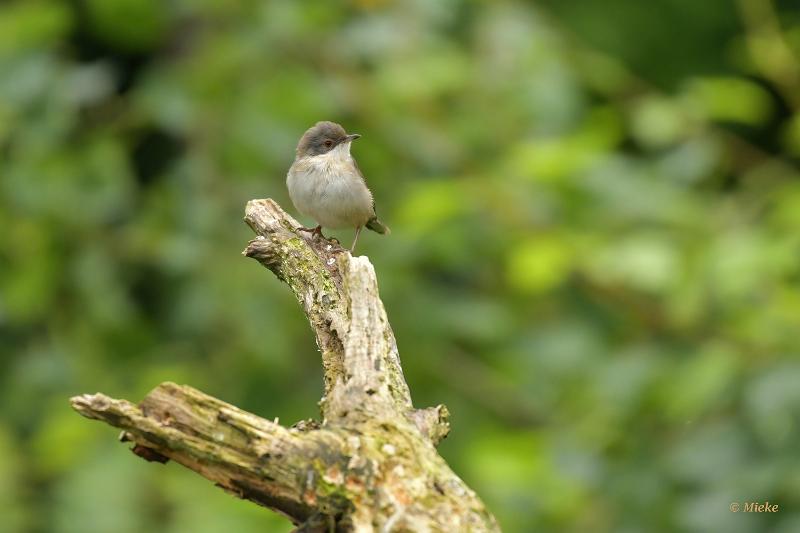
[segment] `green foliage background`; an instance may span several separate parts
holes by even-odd
[[[290,208],[283,180],[299,135],[318,119],[336,120],[364,136],[353,148],[393,235],[362,237],[359,251],[374,261],[416,405],[448,404],[454,429],[440,449],[457,472],[482,495],[507,532],[550,531],[800,531],[800,62],[800,11],[795,0],[612,0],[600,2],[408,1],[16,0],[0,4],[0,530],[12,532],[154,532],[289,531],[287,520],[227,495],[176,465],[146,465],[115,442],[115,430],[79,418],[67,405],[69,395],[97,391],[138,400],[162,379],[187,383],[264,416],[288,422],[315,416],[322,375],[311,333],[289,291],[256,263],[238,255],[252,234],[240,219],[249,198],[272,197]],[[768,501],[781,506],[775,515],[731,513],[730,502]]]

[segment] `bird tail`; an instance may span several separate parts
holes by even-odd
[[[374,217],[368,221],[366,225],[367,228],[380,234],[390,234],[391,232],[388,226],[382,223],[377,217]]]

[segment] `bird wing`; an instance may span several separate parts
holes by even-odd
[[[367,183],[363,173],[358,165],[357,160],[351,156],[352,161],[354,167],[365,186],[369,189],[369,187]],[[370,194],[372,198],[372,210],[374,215],[376,214],[375,207],[375,202],[374,197]]]
[[[392,233],[390,229],[378,219],[375,208],[375,200],[370,191],[370,195],[372,199],[372,209],[373,215],[366,225],[367,228],[380,234],[387,234]],[[354,166],[365,186],[369,189],[363,174],[358,166],[355,158],[352,158]]]

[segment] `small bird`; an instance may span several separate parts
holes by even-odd
[[[334,122],[322,121],[317,123],[303,134],[296,148],[296,157],[287,174],[287,185],[290,197],[295,207],[301,214],[313,218],[318,225],[313,228],[297,228],[323,238],[322,227],[336,229],[355,228],[355,237],[350,252],[354,251],[361,229],[366,227],[380,234],[388,234],[391,230],[376,217],[373,197],[355,160],[350,153],[351,143],[361,135],[347,134],[342,126]]]

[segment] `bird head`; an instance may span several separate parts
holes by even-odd
[[[317,122],[317,123],[306,131],[299,141],[296,151],[297,157],[302,158],[312,156],[316,156],[325,154],[335,149],[344,150],[349,153],[350,144],[353,140],[357,139],[361,136],[357,134],[347,134],[343,127],[337,123],[326,121]]]

